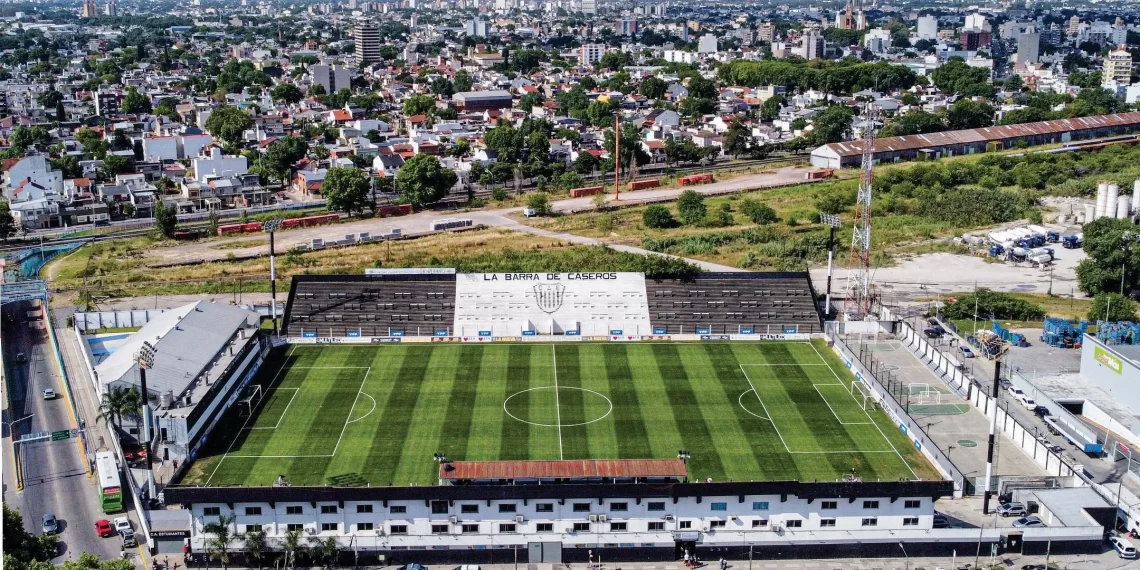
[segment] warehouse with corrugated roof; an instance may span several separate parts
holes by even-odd
[[[931,159],[1007,149],[1021,142],[1031,146],[1063,143],[1140,131],[1140,112],[1125,113],[1056,120],[916,135],[880,138],[874,142],[874,158],[876,162],[891,162],[920,159]],[[825,144],[811,152],[811,163],[815,168],[828,168],[859,167],[862,159],[863,140]]]

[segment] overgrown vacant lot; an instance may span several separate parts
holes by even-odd
[[[673,458],[679,449],[691,450],[690,477],[699,480],[836,480],[854,470],[866,480],[931,479],[938,475],[884,413],[850,391],[851,376],[822,341],[724,343],[570,343],[422,344],[282,347],[256,380],[264,397],[247,418],[238,404],[211,437],[182,483],[220,485],[267,485],[283,474],[292,484],[375,485],[430,485],[436,482],[438,466],[431,454],[442,451],[450,460],[512,460]]]

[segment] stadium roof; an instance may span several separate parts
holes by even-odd
[[[540,461],[466,461],[446,463],[440,466],[440,478],[456,480],[561,479],[620,478],[635,478],[658,477],[682,478],[687,476],[687,468],[684,462],[678,459],[638,459],[634,460],[562,460]]]
[[[879,153],[940,147],[1035,136],[1118,126],[1136,125],[1140,123],[1140,112],[1124,113],[1045,121],[983,128],[940,132],[916,135],[876,138],[874,145],[874,152]],[[838,156],[848,156],[861,155],[863,151],[863,141],[852,141],[826,144],[821,147],[831,150]]]
[[[132,385],[138,384],[136,355],[146,340],[156,348],[154,364],[147,374],[148,391],[159,394],[171,390],[175,396],[182,394],[194,380],[207,370],[239,329],[256,325],[260,321],[257,313],[232,305],[199,301],[166,311],[153,318],[96,367],[97,377],[104,386],[120,381]]]

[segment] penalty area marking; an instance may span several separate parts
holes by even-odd
[[[759,402],[759,396],[754,389],[749,389],[742,392],[738,398],[738,404],[748,413],[760,419],[771,422],[772,421],[769,417],[762,416],[753,412],[746,407],[743,402],[743,399],[746,394],[754,394]]]
[[[299,388],[295,387],[287,387],[285,388],[277,388],[271,389],[275,392],[282,390],[292,390],[293,394],[275,425],[271,426],[265,426],[243,427],[242,430],[253,430],[276,429],[278,428],[286,415],[288,409],[298,393],[299,393]]]
[[[364,419],[370,415],[376,410],[377,404],[375,400],[372,396],[360,390],[359,394],[364,396],[371,400],[372,404],[371,409],[367,413],[360,417],[355,419],[350,420],[346,423],[351,423],[359,421]]]

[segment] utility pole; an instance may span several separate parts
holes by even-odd
[[[276,301],[275,249],[275,231],[279,228],[281,221],[277,218],[273,218],[263,223],[263,231],[268,232],[269,238],[270,271],[271,287],[271,313],[274,335],[278,335],[278,319]]]
[[[615,201],[620,200],[620,135],[621,127],[620,120],[621,116],[620,109],[615,110],[615,146],[614,150],[615,172]]]

